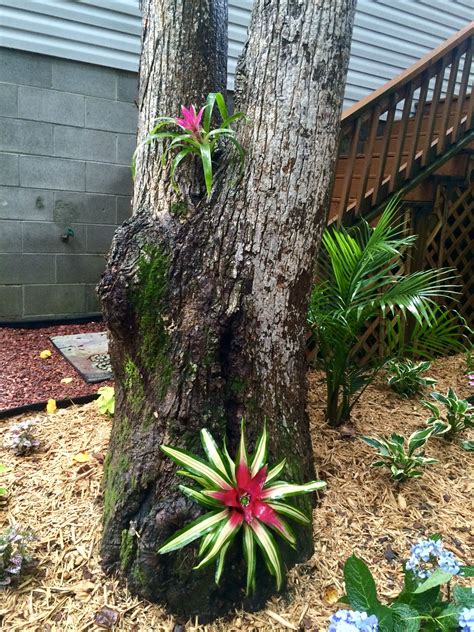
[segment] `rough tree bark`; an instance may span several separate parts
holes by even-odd
[[[194,573],[195,551],[190,547],[173,555],[157,556],[158,545],[174,531],[198,515],[199,509],[178,492],[174,465],[158,450],[161,443],[178,445],[199,452],[199,428],[208,427],[219,439],[226,435],[232,450],[238,437],[241,416],[246,416],[250,447],[266,419],[271,432],[270,461],[287,457],[286,478],[302,482],[315,476],[306,411],[306,371],[304,353],[307,305],[318,242],[325,218],[337,146],[342,98],[348,61],[355,0],[256,0],[249,38],[237,71],[235,107],[246,112],[251,122],[239,126],[239,139],[247,151],[245,173],[240,177],[225,150],[216,158],[216,183],[211,200],[206,200],[199,165],[188,165],[180,181],[182,196],[178,199],[157,159],[160,147],[147,147],[138,158],[133,217],[117,231],[108,264],[99,288],[110,337],[111,358],[116,380],[116,410],[105,469],[103,563],[107,570],[120,569],[134,591],[150,599],[163,602],[176,613],[211,617],[225,612],[242,599],[242,565],[237,548],[220,587],[213,584],[213,568]],[[156,116],[178,113],[180,103],[200,105],[209,91],[226,91],[227,0],[143,0],[143,46],[140,71],[139,139],[144,137]],[[298,554],[284,550],[287,566],[312,554],[311,527],[300,529]],[[257,594],[246,607],[257,606],[272,588],[263,571]],[[300,504],[310,510],[310,499]]]

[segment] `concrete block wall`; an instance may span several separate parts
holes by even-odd
[[[97,314],[100,310],[95,291],[115,229],[130,215],[130,199],[132,188],[130,165],[135,143],[137,120],[136,99],[138,76],[134,73],[0,47],[0,322],[76,317]],[[70,227],[75,235],[64,242],[61,237]]]

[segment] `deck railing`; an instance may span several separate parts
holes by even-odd
[[[342,116],[340,151],[338,160],[329,220],[340,222],[347,212],[357,215],[366,210],[377,206],[387,197],[415,178],[420,171],[434,163],[454,145],[458,144],[473,128],[472,58],[474,34],[474,21],[398,76],[345,111]]]

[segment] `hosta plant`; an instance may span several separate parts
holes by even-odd
[[[40,441],[36,435],[35,430],[38,420],[36,419],[29,419],[10,426],[6,434],[4,441],[4,446],[14,452],[17,456],[21,456],[29,454],[39,447]]]
[[[104,386],[99,388],[97,392],[99,396],[97,400],[97,404],[99,411],[103,414],[114,415],[115,407],[115,391],[114,387],[110,386]]]
[[[432,429],[434,435],[441,436],[448,440],[452,440],[466,429],[474,428],[474,406],[469,403],[466,399],[462,399],[457,396],[454,390],[450,386],[446,395],[436,392],[431,393],[432,398],[438,403],[443,404],[445,411],[443,415],[438,405],[428,401],[421,402],[432,414],[427,421],[428,426]]]
[[[22,530],[14,526],[12,526],[0,532],[0,588],[8,586],[18,580],[20,575],[31,563],[33,558],[30,549],[30,544],[35,538],[34,534],[29,530]]]
[[[472,577],[474,567],[463,566],[450,551],[446,550],[438,535],[422,541],[412,546],[410,557],[404,566],[404,586],[400,593],[385,604],[379,598],[374,578],[364,561],[355,555],[350,556],[344,565],[344,574],[346,594],[340,601],[355,610],[340,610],[331,617],[329,631],[334,632],[345,632],[361,630],[368,632],[454,632],[460,629],[464,632],[473,632],[468,626],[473,621],[472,612],[474,605],[474,592],[472,588],[450,585],[455,576]]]
[[[407,443],[403,436],[393,433],[387,437],[379,438],[364,436],[360,437],[366,444],[377,449],[381,458],[371,464],[371,467],[385,467],[389,469],[392,477],[395,481],[402,482],[410,478],[414,478],[422,476],[422,469],[425,465],[437,463],[435,459],[425,457],[424,447],[428,439],[433,432],[431,428],[425,428],[417,430],[409,436]]]
[[[390,387],[397,393],[405,397],[412,397],[420,393],[424,388],[436,384],[436,380],[422,375],[430,369],[431,364],[429,361],[415,362],[409,359],[393,359],[387,363],[386,368],[388,375],[387,381]]]
[[[168,446],[161,446],[162,451],[181,467],[178,474],[188,477],[198,484],[199,489],[180,485],[181,491],[193,500],[211,510],[175,534],[159,548],[159,553],[164,554],[181,548],[200,538],[201,542],[198,555],[201,559],[195,568],[200,569],[216,560],[215,580],[218,584],[222,574],[227,550],[241,529],[243,552],[247,567],[247,594],[255,590],[256,558],[256,548],[261,549],[268,571],[274,576],[278,590],[283,586],[284,572],[279,547],[272,534],[277,533],[291,546],[296,548],[297,544],[295,536],[285,518],[304,524],[310,522],[309,517],[284,499],[290,497],[309,493],[326,486],[323,481],[314,481],[304,484],[289,483],[278,479],[285,466],[285,460],[270,469],[266,463],[268,434],[265,427],[258,441],[253,456],[247,453],[243,424],[240,443],[235,463],[231,458],[225,446],[221,451],[207,429],[201,430],[201,438],[207,461],[179,448]]]
[[[246,117],[243,113],[238,111],[230,116],[222,93],[210,93],[207,98],[205,106],[197,111],[193,104],[188,107],[182,106],[182,117],[160,117],[155,120],[155,125],[142,144],[138,146],[134,154],[132,168],[134,172],[135,159],[142,146],[157,141],[163,141],[165,144],[161,159],[163,167],[171,155],[170,175],[172,183],[177,191],[175,172],[184,159],[190,156],[197,156],[201,161],[207,194],[211,194],[213,182],[213,159],[216,152],[221,146],[221,140],[227,141],[235,149],[242,167],[245,156],[245,152],[236,137],[236,133],[231,126],[237,120]],[[212,127],[214,108],[216,104],[221,120],[218,127]]]

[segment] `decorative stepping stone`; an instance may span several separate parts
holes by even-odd
[[[65,358],[81,375],[87,382],[92,383],[107,380],[113,377],[108,350],[107,332],[101,332],[99,333],[91,333],[60,336],[54,336],[50,337],[51,341]]]

